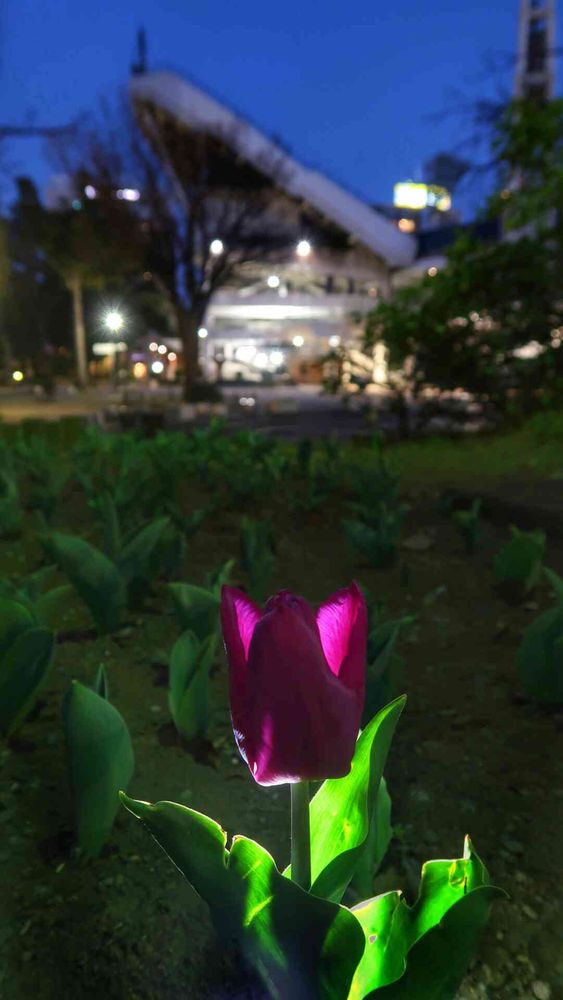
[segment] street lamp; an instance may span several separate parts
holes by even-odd
[[[310,256],[312,249],[311,245],[309,241],[305,239],[301,239],[298,243],[296,247],[296,252],[297,256],[303,259],[307,258]]]
[[[112,310],[107,313],[105,319],[105,326],[113,333],[117,333],[123,328],[124,324],[123,316],[116,310]]]

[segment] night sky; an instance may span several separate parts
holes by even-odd
[[[143,23],[148,34],[149,68],[169,68],[185,72],[269,133],[282,137],[297,158],[316,166],[370,201],[391,201],[394,180],[419,177],[425,158],[442,149],[459,150],[468,126],[458,114],[439,115],[452,105],[452,91],[465,92],[467,100],[511,84],[511,70],[489,74],[484,61],[490,56],[505,66],[516,46],[518,0],[422,3],[418,0],[394,0],[386,5],[376,0],[286,0],[281,4],[244,0],[203,0],[92,0],[4,0],[0,12],[0,124],[55,124],[67,122],[126,84],[137,27]],[[10,172],[31,174],[43,185],[51,171],[38,140],[19,140],[8,147]],[[464,196],[465,210],[478,200],[477,190]]]

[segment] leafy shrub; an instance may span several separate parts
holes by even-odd
[[[51,668],[54,650],[54,637],[51,632],[39,626],[35,616],[30,608],[20,602],[0,596],[0,735],[10,735],[32,708]]]
[[[172,595],[177,619],[182,631],[192,631],[198,639],[203,640],[219,628],[219,616],[221,587],[229,580],[234,564],[234,560],[229,560],[213,573],[207,575],[205,587],[184,583],[169,583],[169,590]]]
[[[480,517],[481,503],[481,498],[476,498],[473,502],[470,508],[466,509],[453,511],[452,515],[452,519],[462,538],[465,546],[465,550],[468,555],[473,555],[476,551],[481,531]]]
[[[77,536],[55,532],[42,536],[40,540],[47,555],[70,580],[76,591],[88,608],[98,631],[102,634],[114,631],[119,627],[120,621],[127,604],[127,592],[125,583],[115,563],[105,554],[85,540]]]
[[[77,842],[79,847],[86,856],[97,856],[111,833],[119,802],[118,791],[127,788],[134,770],[134,757],[132,744],[126,723],[120,713],[107,699],[107,683],[104,672],[97,675],[97,692],[74,680],[63,702],[63,717],[71,788],[73,797]]]
[[[115,506],[106,494],[106,517],[104,523],[104,552],[78,536],[57,532],[41,535],[40,540],[48,556],[69,578],[78,594],[87,606],[100,633],[107,633],[115,630],[127,605],[142,596],[150,583],[154,572],[152,555],[169,523],[168,518],[159,518],[130,533],[122,541]]]
[[[16,583],[8,579],[0,580],[0,595],[13,599],[26,606],[34,616],[38,624],[49,629],[57,629],[61,612],[65,606],[72,591],[72,586],[65,584],[47,588],[55,569],[55,566],[45,566],[23,578]]]
[[[22,511],[19,490],[14,473],[3,468],[0,472],[0,538],[14,538],[20,533],[22,525]]]
[[[391,566],[395,561],[404,518],[408,509],[405,505],[390,507],[382,501],[375,510],[371,510],[364,515],[370,520],[347,520],[343,522],[344,533],[349,544],[375,568],[385,568]],[[354,506],[361,512],[359,504]]]
[[[546,537],[544,532],[538,529],[529,532],[521,531],[517,527],[511,526],[511,540],[505,544],[496,555],[493,564],[493,571],[496,582],[501,592],[507,599],[515,601],[523,599],[536,585],[540,577],[546,549]]]
[[[522,684],[527,694],[537,702],[548,704],[563,704],[563,580],[550,570],[545,570],[547,576],[555,589],[556,606],[539,615],[526,629],[517,652],[516,661],[517,667]]]
[[[397,641],[402,630],[410,627],[415,621],[415,615],[406,615],[397,619],[376,621],[374,610],[370,615],[370,625],[367,644],[366,689],[365,705],[362,722],[363,726],[391,700],[396,697],[401,686],[404,664],[404,659],[396,650]]]
[[[249,584],[249,593],[256,602],[261,603],[267,598],[276,560],[274,548],[274,533],[270,520],[257,521],[244,516],[241,522],[240,542],[241,554],[241,564],[248,578]]]
[[[186,739],[203,738],[207,735],[210,714],[209,701],[209,673],[216,652],[218,641],[218,634],[216,631],[201,641],[191,632],[184,632],[173,646],[170,658],[169,671],[169,690],[168,701],[171,714],[177,730]]]
[[[54,454],[48,438],[38,435],[27,436],[20,432],[15,451],[21,475],[27,484],[27,500],[31,508],[39,511],[48,523],[52,521],[57,507],[60,503],[69,475],[67,466],[58,455]]]

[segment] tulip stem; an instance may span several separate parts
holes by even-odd
[[[304,889],[308,891],[311,885],[310,820],[309,815],[309,785],[308,780],[290,784],[291,792],[291,878]]]

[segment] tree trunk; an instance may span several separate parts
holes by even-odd
[[[193,388],[199,376],[199,345],[198,332],[203,318],[200,311],[188,310],[181,306],[176,306],[177,329],[178,335],[182,342],[183,360],[183,395],[186,402],[191,399]]]
[[[88,379],[87,354],[87,345],[85,324],[84,317],[82,284],[78,278],[74,278],[67,284],[72,295],[73,307],[73,317],[74,339],[76,362],[76,371],[78,384],[82,387],[86,386]]]

